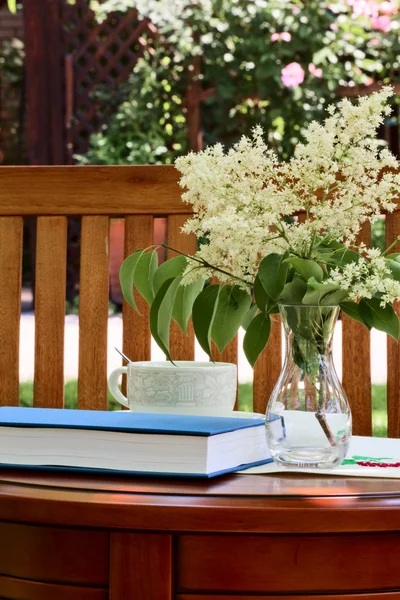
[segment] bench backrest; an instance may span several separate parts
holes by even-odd
[[[109,235],[110,217],[125,218],[125,255],[153,243],[155,217],[167,217],[167,243],[172,247],[191,254],[196,248],[195,238],[180,233],[180,228],[190,215],[190,207],[181,203],[177,172],[173,166],[47,167],[0,167],[0,405],[17,405],[19,401],[19,339],[21,300],[21,273],[24,217],[36,217],[35,329],[34,406],[62,407],[64,394],[64,330],[68,217],[81,217],[79,316],[79,348],[78,407],[88,409],[105,409],[107,405],[107,339],[109,292]],[[353,410],[355,434],[370,435],[372,421],[370,347],[370,334],[366,328],[344,316],[342,328],[342,380]],[[269,345],[257,362],[254,373],[254,411],[264,412],[267,401],[281,369],[281,327],[277,322],[273,325]],[[151,352],[147,305],[138,298],[140,316],[129,307],[123,305],[123,351],[133,360],[150,360]],[[388,436],[400,437],[400,370],[398,345],[388,338],[387,370]],[[191,327],[187,338],[174,325],[171,332],[172,356],[177,360],[194,360],[194,336]],[[386,217],[386,243],[390,243],[400,234],[400,210]],[[237,362],[239,342],[235,339],[216,360]],[[369,245],[371,234],[369,225],[363,229],[362,238]]]

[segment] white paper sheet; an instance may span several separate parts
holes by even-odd
[[[271,473],[275,474],[281,472],[297,472],[319,474],[326,474],[334,476],[340,475],[344,476],[400,478],[400,439],[353,436],[350,445],[348,453],[342,465],[333,469],[292,468],[286,467],[281,467],[273,463],[251,468],[240,472],[243,474],[267,474]]]

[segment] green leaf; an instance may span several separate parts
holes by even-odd
[[[243,319],[241,323],[241,328],[242,326],[245,331],[248,327],[256,315],[259,309],[259,308],[256,303],[250,307],[250,308],[246,314],[245,314]]]
[[[251,303],[251,296],[244,290],[235,285],[224,285],[221,289],[219,294],[217,306],[211,330],[211,336],[218,348],[220,353],[233,338],[236,334],[240,326],[244,316],[249,310]]]
[[[270,315],[277,314],[279,314],[279,308],[278,304],[271,301],[271,302],[266,308],[266,313]]]
[[[323,306],[336,306],[343,302],[348,295],[346,291],[341,290],[337,284],[325,283],[319,283],[315,280],[310,279],[307,284],[307,292],[303,298],[302,303],[306,305]]]
[[[17,0],[7,0],[7,4],[10,12],[14,14],[17,12]]]
[[[369,329],[371,329],[364,320],[361,315],[360,308],[359,304],[352,301],[348,301],[340,303],[340,307],[343,313],[367,327]]]
[[[254,296],[256,303],[258,307],[262,312],[266,312],[266,307],[270,299],[270,298],[264,288],[258,275],[257,274],[254,284]]]
[[[339,289],[339,287],[337,284],[329,283],[319,283],[314,279],[310,279],[307,283],[307,291],[302,300],[302,303],[306,305],[319,305],[324,297]]]
[[[134,270],[133,279],[137,290],[150,306],[152,303],[154,298],[153,279],[158,266],[158,255],[156,249],[151,252],[143,252],[138,261]]]
[[[395,311],[392,306],[386,305],[384,308],[380,306],[380,300],[375,298],[370,299],[364,299],[360,301],[360,314],[367,325],[371,328],[377,329],[386,333],[398,341],[400,330],[399,323],[399,319]]]
[[[178,324],[184,334],[187,335],[187,326],[192,310],[194,302],[197,297],[203,289],[205,281],[201,279],[191,284],[187,285],[181,284],[177,292],[173,309],[172,317]]]
[[[344,245],[339,242],[335,240],[332,240],[328,241],[321,241],[321,243],[317,246],[317,250],[327,248],[325,249],[334,250],[344,248]]]
[[[168,260],[161,264],[154,274],[153,284],[155,294],[160,289],[164,282],[171,278],[174,278],[182,275],[187,265],[187,260],[185,256],[179,255]]]
[[[334,254],[331,260],[331,262],[338,266],[346,265],[352,263],[358,262],[361,256],[356,252],[345,247],[344,246],[343,250],[337,251]]]
[[[386,259],[395,260],[400,262],[400,252],[396,252],[396,253],[389,254],[385,256]]]
[[[324,64],[328,61],[333,64],[335,64],[338,62],[338,58],[335,53],[330,46],[325,45],[320,49],[313,54],[312,61],[315,65]]]
[[[135,270],[138,262],[144,251],[143,249],[139,249],[134,253],[127,257],[123,262],[120,268],[119,277],[122,293],[125,299],[136,311],[138,310],[135,302],[133,290]]]
[[[284,287],[289,269],[289,265],[286,261],[288,254],[287,252],[283,254],[272,253],[268,255],[261,261],[257,275],[267,295],[274,300],[278,299]]]
[[[301,305],[305,294],[307,291],[307,285],[305,281],[300,278],[296,278],[291,282],[286,284],[281,294],[279,301],[281,304],[294,305]]]
[[[389,268],[391,272],[392,276],[396,281],[400,281],[400,262],[397,260],[387,260],[387,265]]]
[[[171,278],[164,282],[158,291],[150,308],[150,328],[151,334],[158,345],[166,355],[168,359],[172,362],[169,349],[170,327],[174,303],[177,291],[181,281],[182,277]]]
[[[206,287],[197,297],[193,305],[192,314],[193,324],[195,335],[201,347],[208,355],[212,360],[211,344],[211,329],[216,310],[218,298],[220,292],[221,286],[217,284],[213,284]]]
[[[346,299],[348,295],[347,291],[339,289],[327,295],[321,300],[320,305],[323,306],[339,306],[341,302],[342,302]]]
[[[295,257],[290,257],[285,260],[292,265],[305,281],[307,281],[311,278],[313,278],[318,282],[322,282],[324,274],[324,272],[320,265],[316,262],[312,260]]]
[[[324,262],[327,262],[333,264],[336,266],[342,266],[354,262],[358,262],[361,256],[356,252],[347,248],[346,246],[333,240],[329,242],[321,245],[317,247],[317,251],[323,255],[327,255]]]
[[[252,320],[247,329],[243,342],[243,349],[247,359],[253,368],[259,356],[267,344],[269,337],[271,328],[270,317],[260,313]]]

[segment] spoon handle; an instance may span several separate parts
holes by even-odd
[[[120,350],[116,347],[114,347],[116,351],[120,354],[122,358],[124,358],[125,361],[129,363],[132,363],[132,361]]]

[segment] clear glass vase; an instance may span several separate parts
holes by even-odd
[[[338,466],[346,455],[351,438],[352,422],[349,403],[334,368],[332,354],[332,344],[334,329],[339,313],[339,307],[317,306],[279,305],[286,336],[286,356],[282,371],[268,403],[266,415],[267,438],[270,451],[275,462],[282,466],[305,468],[326,468]]]

